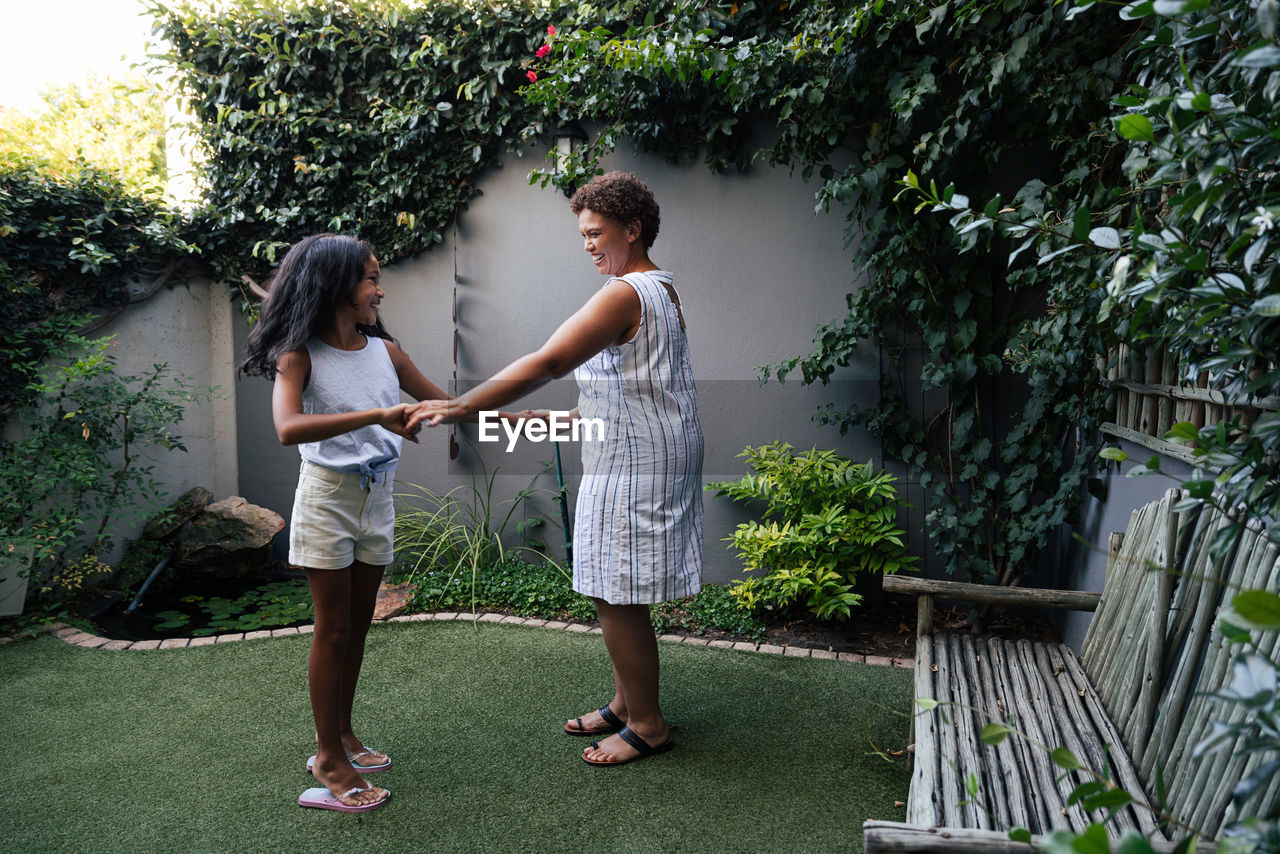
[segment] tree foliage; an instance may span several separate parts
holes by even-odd
[[[751,577],[732,583],[732,597],[748,612],[784,611],[801,603],[819,618],[847,618],[863,597],[853,590],[859,574],[892,574],[911,566],[916,560],[907,554],[905,534],[896,524],[900,506],[892,474],[875,471],[870,464],[857,464],[830,450],[813,449],[797,454],[789,443],[775,442],[767,446],[749,447],[738,455],[747,459],[751,472],[738,481],[711,483],[705,487],[741,503],[766,502],[762,519],[741,523],[727,540],[734,545]]]
[[[32,167],[54,178],[71,179],[86,167],[116,176],[127,191],[140,196],[157,199],[163,196],[166,176],[164,99],[156,83],[136,70],[118,77],[103,79],[91,78],[82,83],[55,87],[42,93],[42,105],[37,111],[0,110],[0,165],[7,169]]]
[[[1122,174],[1108,178],[1105,194],[1067,198],[1056,208],[972,204],[954,188],[939,189],[910,174],[905,183],[962,235],[992,233],[1016,242],[1044,277],[1090,274],[1104,295],[1097,316],[1133,343],[1161,345],[1177,358],[1189,383],[1203,379],[1227,400],[1240,405],[1280,395],[1280,287],[1274,229],[1280,203],[1280,10],[1276,1],[1163,0],[1131,3],[1120,9],[1119,18],[1141,27],[1127,54],[1126,88],[1115,97],[1109,118],[1117,138],[1114,156],[1122,159]],[[1273,815],[1257,815],[1256,797],[1273,785],[1280,768],[1280,728],[1277,724],[1280,675],[1259,634],[1280,631],[1280,595],[1268,588],[1237,591],[1216,625],[1225,641],[1239,645],[1226,686],[1212,696],[1223,704],[1208,736],[1194,750],[1199,757],[1230,750],[1237,756],[1262,751],[1268,759],[1233,790],[1236,820],[1224,832],[1220,852],[1280,851],[1280,825]],[[1278,542],[1280,415],[1264,410],[1206,426],[1176,423],[1164,439],[1193,444],[1200,466],[1184,487],[1188,496],[1175,510],[1213,503],[1234,521],[1217,532],[1210,550],[1223,558],[1232,551],[1245,524],[1263,525]],[[1049,850],[1080,850],[1085,836],[1106,838],[1097,825],[1081,837],[1063,832]],[[1115,21],[1105,4],[1082,0],[1069,13]],[[1133,841],[1123,850],[1150,851],[1145,841]],[[1108,459],[1124,459],[1123,451],[1109,448]]]

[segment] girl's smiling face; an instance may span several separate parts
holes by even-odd
[[[583,209],[578,217],[580,232],[584,240],[584,248],[591,256],[596,269],[603,275],[619,276],[632,271],[628,268],[636,259],[636,246],[640,236],[638,223],[626,226],[588,209]]]
[[[376,257],[370,256],[366,261],[361,279],[356,285],[350,303],[351,307],[355,315],[354,320],[357,325],[372,326],[377,323],[379,305],[385,294],[380,285],[380,266]]]

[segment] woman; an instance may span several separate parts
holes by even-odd
[[[613,766],[670,750],[674,744],[659,705],[659,664],[656,638],[649,616],[649,604],[691,596],[700,589],[702,532],[701,473],[703,445],[682,310],[670,274],[659,269],[647,255],[659,230],[659,209],[648,187],[631,173],[609,172],[579,189],[570,200],[589,256],[607,282],[536,351],[517,359],[489,380],[455,400],[422,402],[408,420],[410,431],[424,419],[431,424],[474,420],[478,412],[496,409],[573,370],[580,389],[579,405],[571,417],[603,420],[604,439],[582,443],[584,472],[577,500],[574,537],[574,589],[593,599],[613,668],[616,695],[606,706],[565,723],[566,734],[609,737],[591,742],[582,755],[588,765]]]

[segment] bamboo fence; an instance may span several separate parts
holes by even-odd
[[[1190,463],[1195,461],[1195,443],[1174,443],[1164,438],[1175,423],[1188,422],[1199,428],[1230,421],[1238,415],[1244,427],[1250,425],[1264,411],[1280,411],[1280,396],[1229,400],[1218,390],[1209,388],[1208,377],[1201,375],[1195,383],[1184,380],[1185,373],[1175,356],[1162,347],[1135,348],[1122,343],[1101,366],[1112,397],[1111,404],[1114,420],[1103,425],[1104,433],[1133,442],[1165,455]]]

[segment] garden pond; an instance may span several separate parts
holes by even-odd
[[[313,610],[304,573],[279,564],[239,578],[210,577],[148,589],[134,608],[134,596],[102,602],[90,618],[103,636],[124,640],[141,640],[204,636],[310,624],[313,620]]]

